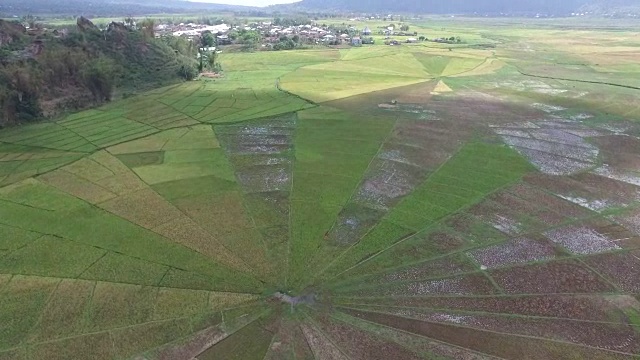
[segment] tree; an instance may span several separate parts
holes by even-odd
[[[216,39],[214,35],[209,31],[207,30],[202,33],[200,37],[200,41],[201,47],[205,48],[212,47],[216,46]]]
[[[400,30],[406,32],[407,30],[408,32],[410,28],[409,25],[405,25],[407,24],[403,25],[400,28]]]
[[[426,39],[426,37],[424,36],[420,36],[419,39],[421,41],[425,41]]]
[[[38,85],[40,82],[35,72],[24,64],[12,64],[14,65],[0,68],[0,83],[5,84],[0,89],[0,108],[2,112],[2,123],[14,123],[21,120],[28,121],[37,118],[40,114],[40,110],[38,102]]]
[[[132,29],[135,28],[136,24],[136,19],[130,16],[124,19],[124,24],[128,27]]]
[[[21,20],[25,24],[30,28],[32,29],[37,28],[40,26],[36,21],[36,17],[30,14],[26,14],[28,15],[23,16]]]
[[[181,62],[181,63],[178,70],[179,77],[180,76],[186,80],[191,80],[195,79],[198,75],[198,70],[192,61],[187,61],[186,59]]]
[[[116,80],[118,77],[118,71],[113,60],[105,57],[100,57],[85,64],[85,66],[81,71],[81,76],[84,84],[91,92],[97,102],[107,101],[111,100]]]
[[[204,71],[206,54],[210,51],[208,48],[215,47],[217,42],[211,31],[206,31],[201,34],[200,39],[200,46],[198,51],[199,57],[199,63],[198,68],[199,72]],[[215,53],[215,48],[214,51]]]
[[[151,38],[155,38],[155,27],[156,23],[155,19],[147,18],[142,21],[141,26],[141,30],[144,36],[149,39]]]

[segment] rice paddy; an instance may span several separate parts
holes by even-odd
[[[460,20],[415,23],[416,31],[459,35],[469,42],[448,47],[433,43],[284,52],[222,53],[220,59],[225,76],[162,88],[48,122],[0,130],[0,359],[523,359],[587,358],[592,359],[633,359],[640,355],[640,109],[637,91],[625,86],[640,75],[630,60],[639,58],[637,34],[626,30],[570,30],[530,21],[527,28]],[[491,51],[476,45],[491,42]]]

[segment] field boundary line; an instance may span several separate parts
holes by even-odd
[[[100,256],[100,257],[90,264],[81,272],[76,277],[77,280],[81,279],[81,276],[92,267],[105,257],[111,252],[104,250],[102,250],[106,252]],[[82,279],[85,280],[87,279]]]
[[[566,78],[562,78],[549,76],[537,75],[526,73],[521,70],[516,66],[517,71],[524,76],[546,79],[575,82],[586,83],[590,84],[605,85],[624,88],[635,90],[640,90],[640,87],[635,87],[635,86],[604,82],[588,80],[572,79]]]
[[[324,331],[321,328],[312,316],[305,311],[303,311],[304,316],[308,319],[309,325],[313,327],[319,333],[344,356],[348,360],[352,360],[350,356],[348,356],[342,348],[335,343],[335,340]],[[313,352],[313,348],[309,347],[316,356],[315,352]],[[306,336],[305,337],[306,340]]]
[[[246,266],[248,270],[255,272],[256,270],[246,262],[246,261],[239,257],[225,246],[219,238],[203,228],[197,222],[168,200],[163,197],[147,183],[134,171],[125,165],[129,171],[133,175],[146,186],[146,189],[142,189],[135,192],[137,192],[145,190],[152,191],[154,194],[163,199],[173,208],[192,221],[197,225],[199,229],[203,231],[218,241],[218,245],[225,249],[228,254],[232,256]],[[140,225],[134,223],[116,214],[96,206],[99,209],[128,222],[133,225],[157,235],[169,241],[170,243],[178,245],[195,252],[206,258],[213,263],[231,270],[240,270],[233,267],[200,252],[183,244],[176,242],[169,238],[151,229],[148,229]],[[185,269],[178,268],[172,265],[165,264],[163,265],[185,271]],[[260,281],[253,273],[249,273],[250,277]],[[188,270],[186,271],[197,273],[206,277],[207,275],[197,272]],[[241,273],[246,274],[243,270]],[[112,156],[117,159],[113,154]],[[141,259],[147,261],[149,260]]]
[[[61,284],[64,280],[63,279],[59,279],[56,284],[55,288],[51,292],[48,297],[44,305],[40,311],[40,313],[38,317],[38,319],[30,328],[28,333],[33,334],[39,327],[42,322],[43,319],[46,311],[55,296],[56,293]]]
[[[284,287],[287,288],[289,276],[291,260],[291,249],[293,233],[293,219],[292,215],[293,211],[292,201],[294,189],[296,163],[297,164],[296,140],[298,132],[300,120],[296,111],[295,116],[295,126],[293,130],[293,135],[291,138],[291,151],[293,159],[291,166],[291,182],[288,195],[288,214],[287,218],[288,234],[287,244],[286,267],[284,274]]]
[[[359,180],[346,202],[340,205],[340,211],[338,215],[338,218],[346,206],[352,203],[354,197],[365,182],[366,176],[369,172],[374,162],[379,159],[379,157],[384,147],[390,140],[400,121],[400,117],[396,116],[395,120],[384,139],[380,143],[379,147],[368,163],[367,167],[359,178]],[[390,210],[387,210],[386,212],[375,225],[370,227],[362,236],[358,238],[356,242],[340,252],[338,255],[318,272],[314,276],[311,280],[313,282],[317,280],[319,276],[325,273],[334,263],[340,259],[349,251],[372,231],[376,228],[382,219],[388,214]],[[336,218],[327,233],[331,232],[335,227],[337,223],[337,219]]]
[[[360,310],[356,309],[350,309],[352,310],[366,312],[376,314],[388,315],[399,318],[408,319],[413,321],[417,321],[428,324],[444,325],[449,327],[462,328],[474,331],[491,333],[503,336],[505,335],[510,336],[541,341],[558,343],[573,346],[596,350],[634,357],[636,356],[636,354],[615,350],[596,347],[584,344],[569,342],[569,341],[535,336],[504,332],[467,326],[463,326],[458,324],[438,322],[425,320],[421,320],[413,318],[381,312]]]
[[[367,262],[377,256],[381,253],[398,244],[405,242],[405,241],[430,228],[440,220],[432,222],[423,229],[419,229],[411,235],[394,243],[390,246],[377,252],[373,255],[362,261],[357,263],[349,268],[327,279],[329,281],[358,266],[363,263]],[[419,187],[425,184],[450,161],[459,154],[463,147],[464,146],[459,146],[457,150],[445,161],[427,176],[417,187],[412,190],[412,193]],[[405,196],[391,209],[381,218],[379,222],[368,231],[367,234],[378,226],[384,219],[388,217],[389,213],[395,209],[406,200],[407,197]],[[364,236],[358,240],[359,241],[353,244],[332,261],[331,265],[340,258],[341,258],[356,245],[360,243]],[[400,119],[396,117],[396,124],[394,124],[394,130],[397,123]],[[325,271],[328,270],[329,266],[326,267],[319,275]],[[373,160],[377,158],[377,153]]]
[[[459,250],[427,258],[419,261],[409,262],[392,267],[388,267],[382,270],[370,273],[358,275],[335,283],[332,289],[336,285],[342,284],[350,280],[357,280],[365,277],[379,275],[381,276],[387,273],[403,270],[403,268],[407,268],[440,260],[448,257],[459,256],[467,252],[476,250],[491,246],[492,246],[501,244],[509,240],[500,240],[474,246],[460,249]],[[410,236],[419,235],[421,232],[431,230],[429,229],[425,229]],[[338,275],[331,279],[334,279],[340,275]],[[429,279],[437,279],[435,278],[426,278]]]
[[[640,324],[631,324],[619,322],[605,321],[599,321],[559,317],[554,317],[534,315],[528,315],[508,313],[481,311],[447,308],[412,306],[397,306],[384,304],[384,305],[360,303],[350,303],[348,304],[337,304],[336,307],[347,308],[358,310],[367,311],[369,310],[359,309],[353,306],[388,308],[407,309],[420,309],[438,311],[444,311],[453,313],[468,314],[477,314],[485,316],[509,317],[518,318],[548,320],[573,321],[575,322],[590,323],[614,325],[630,326],[635,327],[640,327]],[[584,294],[586,298],[594,294]]]
[[[522,180],[522,175],[519,179],[511,181],[503,186],[497,188],[493,191],[486,193],[484,197],[480,198],[475,201],[465,205],[433,221],[425,227],[417,230],[415,234],[400,240],[383,249],[382,249],[366,259],[356,264],[327,280],[331,280],[373,259],[392,248],[413,238],[419,234],[429,230],[439,225],[444,220],[479,203],[493,194],[503,190]],[[447,162],[452,159],[456,155],[453,155]],[[440,170],[439,168],[432,174],[434,174]],[[424,181],[428,181],[431,176]]]
[[[348,314],[341,312],[344,315],[356,320],[356,322],[362,322],[374,325],[374,326],[383,328],[421,338],[440,344],[442,344],[448,347],[451,347],[459,349],[480,355],[485,359],[488,355],[491,359],[508,360],[506,359],[480,352],[476,350],[434,339],[430,337],[406,331],[406,330],[396,328],[364,319],[358,318]],[[345,320],[337,318],[344,323],[355,325],[350,323]],[[360,326],[354,325],[364,331],[369,331]],[[335,318],[335,314],[331,316]]]

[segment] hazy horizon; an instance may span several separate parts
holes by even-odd
[[[301,0],[187,0],[193,2],[208,3],[230,5],[238,5],[249,6],[264,7],[272,5],[280,4],[293,3]]]

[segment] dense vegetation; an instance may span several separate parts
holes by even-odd
[[[79,22],[78,28],[69,32],[47,31],[36,28],[27,29],[20,24],[0,20],[0,89],[1,125],[27,121],[46,115],[53,115],[62,110],[81,108],[110,101],[115,93],[125,94],[177,81],[181,78],[189,79],[196,76],[195,47],[183,39],[155,39],[153,32],[153,23],[143,24],[139,30],[133,30],[121,24],[113,23],[104,31],[85,20]]]

